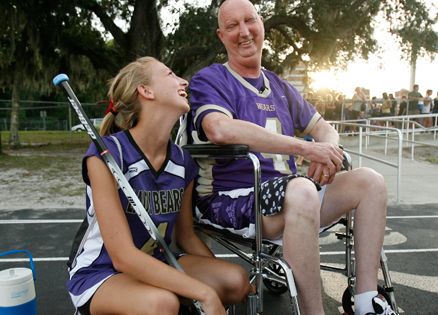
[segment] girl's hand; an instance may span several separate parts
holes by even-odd
[[[203,310],[206,315],[226,315],[226,312],[224,307],[221,302],[221,301],[216,293],[213,289],[210,289],[205,298],[204,299],[199,301],[201,303],[202,307]]]

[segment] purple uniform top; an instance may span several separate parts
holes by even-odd
[[[160,170],[154,170],[146,157],[136,144],[128,130],[103,138],[105,143],[160,232],[167,243],[170,244],[175,222],[181,207],[184,191],[196,175],[198,170],[196,165],[188,153],[169,141],[166,159]],[[70,278],[67,283],[68,289],[74,305],[78,307],[87,302],[102,283],[109,277],[117,273],[103,242],[95,215],[90,184],[86,164],[86,158],[93,156],[101,157],[95,145],[91,144],[83,159],[82,175],[87,187],[86,201],[87,215],[76,236],[73,244],[68,265]],[[123,192],[119,188],[119,195],[132,235],[134,243],[136,247],[160,260],[164,261],[164,255],[151,237],[133,209],[129,204]]]
[[[202,130],[202,121],[206,114],[213,112],[221,112],[231,118],[248,121],[263,127],[274,133],[295,137],[296,130],[303,134],[309,133],[321,116],[300,94],[293,86],[270,71],[263,69],[259,79],[245,79],[231,69],[227,64],[214,64],[199,71],[190,81],[190,99],[191,109],[188,126],[189,138],[195,143],[205,143],[207,140]],[[205,196],[215,192],[251,187],[253,184],[252,163],[246,159],[238,160],[221,160],[200,162],[200,170],[196,190],[199,196]],[[257,153],[262,168],[262,182],[270,178],[296,173],[295,161],[293,156],[274,154]]]

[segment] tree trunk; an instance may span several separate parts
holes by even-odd
[[[11,149],[15,149],[20,147],[19,134],[18,135],[19,121],[19,98],[17,85],[17,81],[18,80],[14,79],[12,90],[12,95],[11,100],[12,104],[11,109],[11,119],[10,130],[9,145]]]

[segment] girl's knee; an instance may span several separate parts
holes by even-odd
[[[222,301],[227,304],[234,304],[242,302],[246,297],[249,293],[251,288],[247,271],[242,267],[236,264],[233,268],[229,268],[229,271],[227,277],[227,282],[223,291],[225,293],[224,296],[225,301]]]
[[[179,298],[173,293],[165,290],[161,290],[153,294],[149,294],[147,302],[145,298],[145,304],[139,301],[137,310],[139,311],[134,314],[154,314],[173,315],[177,315],[179,311],[180,305]]]

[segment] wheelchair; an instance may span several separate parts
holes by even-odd
[[[259,160],[255,154],[251,153],[247,145],[227,145],[221,146],[209,144],[194,144],[182,146],[188,150],[194,159],[250,159],[253,165],[254,187],[255,239],[250,239],[234,234],[227,230],[196,222],[194,227],[203,234],[235,254],[250,265],[250,282],[255,285],[255,293],[251,293],[248,297],[246,305],[246,315],[263,314],[263,285],[273,294],[282,294],[287,292],[290,299],[293,314],[297,315],[301,314],[298,302],[297,290],[293,275],[293,268],[281,256],[281,242],[266,240],[262,238],[260,198],[261,173]],[[353,225],[351,212],[326,229],[325,231],[336,225],[341,224],[344,228],[344,232],[336,233],[337,238],[344,241],[345,247],[345,263],[343,267],[321,264],[321,270],[341,272],[347,277],[347,286],[342,297],[342,304],[345,314],[354,314],[355,262],[353,252]],[[380,262],[384,283],[377,287],[379,294],[383,295],[397,315],[399,314],[389,273],[387,258],[382,247]],[[343,171],[352,169],[350,156],[345,152],[343,164]],[[227,314],[235,314],[235,306],[230,306]],[[244,250],[251,249],[251,256],[247,254]]]

